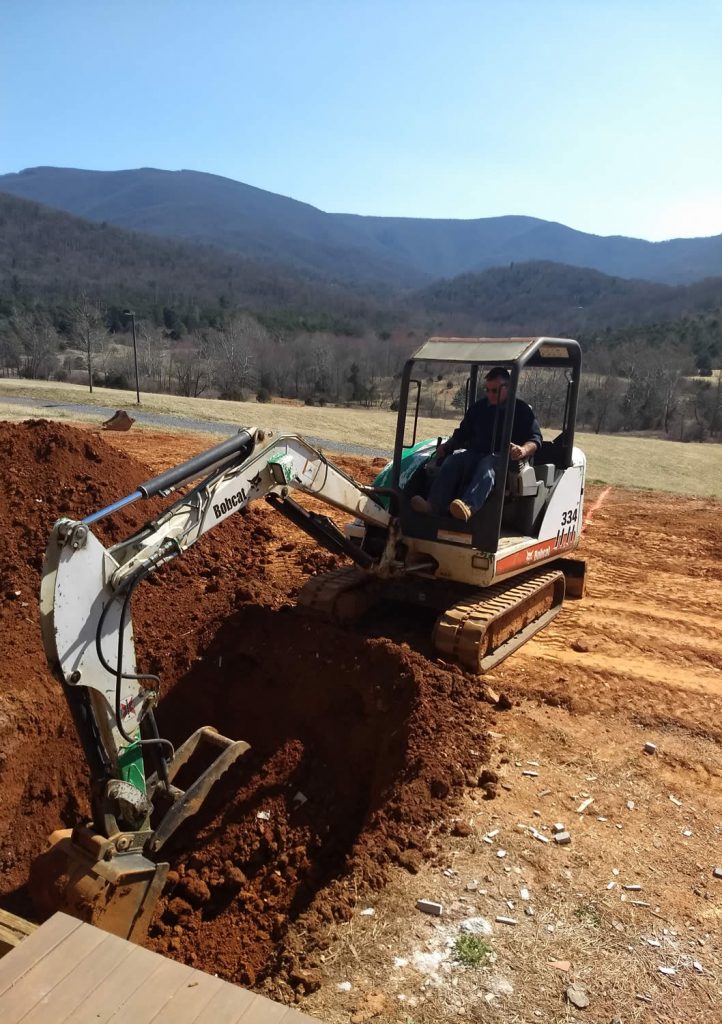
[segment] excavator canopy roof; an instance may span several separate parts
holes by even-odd
[[[540,337],[506,338],[475,338],[431,337],[411,357],[412,361],[433,361],[471,363],[517,363],[538,365],[556,365],[574,363],[579,357],[578,342],[568,339]]]

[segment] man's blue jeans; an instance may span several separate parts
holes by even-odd
[[[448,456],[443,460],[429,491],[428,498],[435,516],[444,516],[448,514],[449,505],[455,498],[461,498],[470,508],[472,513],[477,511],[487,499],[494,485],[497,456],[493,454],[484,455],[471,450],[459,450]]]

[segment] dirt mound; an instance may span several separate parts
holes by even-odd
[[[260,506],[234,518],[143,584],[134,600],[134,623],[141,668],[160,673],[163,697],[158,715],[161,732],[177,743],[201,724],[212,724],[231,737],[246,739],[253,747],[217,785],[201,814],[186,825],[167,847],[173,873],[150,933],[154,947],[246,985],[286,976],[300,991],[312,988],[313,944],[324,922],[346,918],[359,891],[382,883],[387,864],[399,860],[411,866],[426,853],[430,825],[483,761],[485,724],[479,682],[465,673],[430,662],[401,643],[360,635],[323,625],[291,607],[289,600],[309,571],[324,571],[335,559],[314,549],[296,530]],[[0,523],[5,541],[0,559],[0,647],[3,669],[0,707],[2,831],[0,835],[1,894],[4,905],[27,912],[23,888],[29,863],[52,829],[75,822],[87,812],[85,763],[59,686],[47,670],[40,640],[37,600],[43,552],[53,521],[62,514],[78,519],[132,491],[152,473],[88,431],[37,421],[18,425],[0,424]],[[98,525],[97,533],[106,544],[128,535],[154,514],[154,503],[138,502]]]

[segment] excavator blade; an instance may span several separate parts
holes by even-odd
[[[83,826],[70,830],[58,830],[50,836],[48,849],[38,856],[30,867],[29,893],[39,914],[47,916],[57,911],[62,911],[104,930],[136,943],[143,943],[158,898],[163,888],[169,867],[168,863],[153,863],[137,851],[118,852],[118,845],[123,846],[125,836],[111,840],[95,835]]]
[[[550,571],[545,573],[529,573],[495,585],[451,607],[438,618],[434,629],[433,640],[436,650],[445,657],[449,657],[480,674],[491,670],[550,622],[561,609],[565,593],[565,577],[562,571]]]

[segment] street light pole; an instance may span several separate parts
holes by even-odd
[[[133,345],[134,358],[135,378],[136,386],[137,404],[140,405],[139,379],[138,372],[137,351],[136,334],[135,315],[133,311],[127,310],[123,312],[125,316],[131,318]]]

